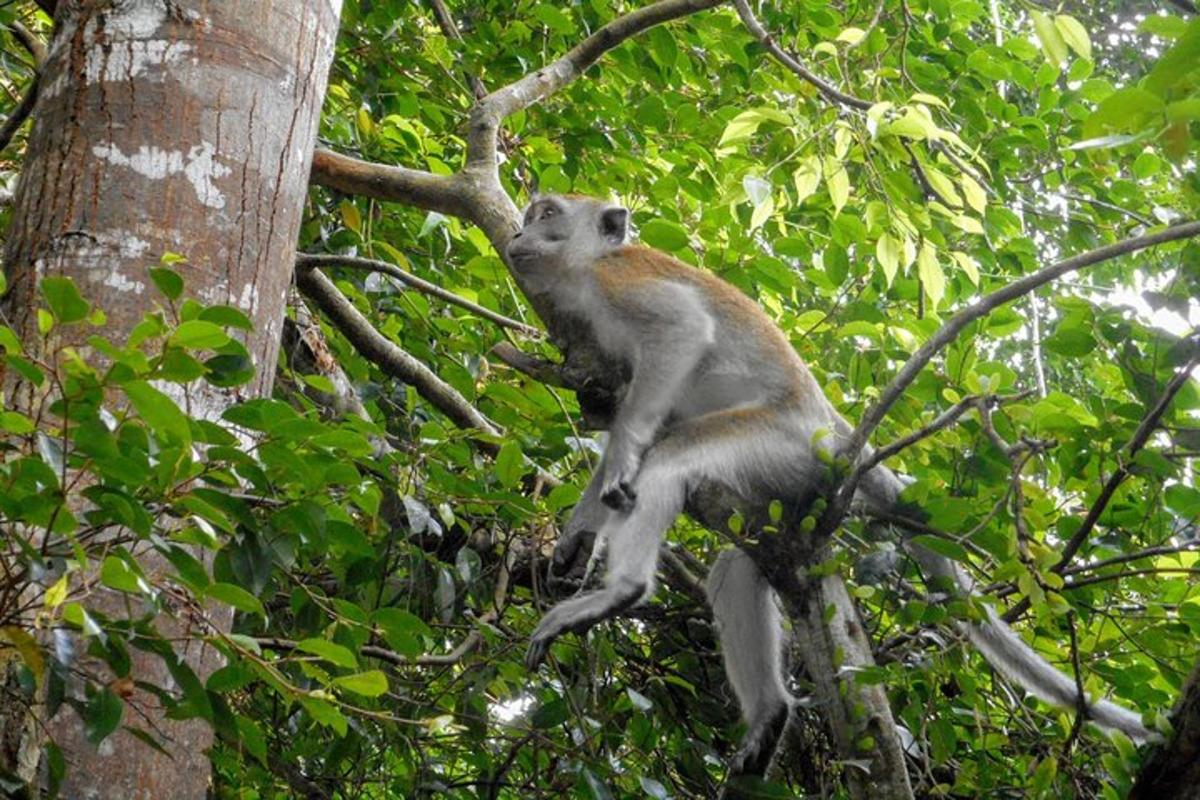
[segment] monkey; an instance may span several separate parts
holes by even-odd
[[[629,211],[618,205],[580,195],[535,196],[506,249],[509,262],[534,292],[545,293],[552,307],[588,321],[600,350],[627,366],[632,377],[613,417],[601,460],[557,542],[551,568],[561,572],[594,537],[607,547],[604,586],[560,602],[543,615],[529,643],[525,662],[532,671],[543,661],[553,641],[566,632],[580,633],[635,606],[653,593],[659,543],[684,508],[688,492],[703,482],[717,483],[746,498],[800,498],[818,486],[830,456],[852,431],[781,330],[751,298],[713,274],[648,247],[629,243]],[[789,716],[792,700],[783,676],[783,627],[772,590],[751,556],[736,547],[719,555],[705,583],[728,678],[747,725],[744,738],[729,766],[730,775],[764,775]],[[972,644],[1001,673],[1041,699],[1069,709],[1078,706],[1076,683],[1036,654],[985,604],[983,622],[959,624]],[[876,512],[896,511],[905,482],[882,463],[868,471],[857,488],[856,501]],[[975,593],[974,581],[951,560],[909,541],[905,545],[931,584],[944,583],[960,594]],[[1103,699],[1087,704],[1087,716],[1104,728],[1120,730],[1139,743],[1153,737],[1136,713]]]

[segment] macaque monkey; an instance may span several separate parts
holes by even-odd
[[[535,292],[546,293],[554,307],[588,320],[601,349],[630,368],[632,379],[613,419],[603,457],[556,546],[553,570],[568,567],[592,533],[607,544],[607,572],[603,588],[560,602],[543,617],[532,638],[525,661],[532,670],[544,659],[552,642],[566,631],[580,633],[646,599],[652,593],[660,541],[684,507],[687,493],[701,482],[717,482],[745,498],[803,498],[817,488],[825,469],[818,448],[834,453],[853,429],[836,411],[783,333],[751,299],[713,275],[647,247],[627,244],[628,210],[593,198],[549,195],[536,198],[525,213],[523,226],[506,248],[511,265]],[[728,677],[749,727],[730,773],[764,774],[789,714],[790,698],[782,676],[782,629],[773,594],[764,576],[747,554],[736,549],[723,554],[710,571],[706,591],[716,620]],[[1078,705],[1075,682],[1043,660],[988,608],[986,622],[962,625],[971,641],[997,669],[1038,697],[1070,709]],[[886,467],[876,466],[861,481],[857,498],[871,510],[893,509],[904,483]],[[1141,741],[1151,736],[1136,714],[1104,700],[1088,704],[1089,718]],[[954,562],[914,545],[910,551],[927,575],[969,593],[974,583]]]

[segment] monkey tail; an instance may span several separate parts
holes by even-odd
[[[747,723],[747,731],[738,753],[731,763],[730,776],[765,774],[786,723],[790,707],[790,697],[783,680],[783,632],[781,618],[771,589],[765,577],[747,554],[737,548],[722,552],[710,570],[706,585],[706,594],[715,619],[727,675]]]
[[[1075,681],[1054,667],[1028,645],[1000,618],[992,607],[985,605],[986,620],[979,623],[959,623],[968,638],[990,664],[1007,678],[1042,700],[1061,707],[1079,707],[1080,700]],[[1086,716],[1103,728],[1120,731],[1139,744],[1159,738],[1156,734],[1145,727],[1137,713],[1106,700],[1092,701],[1085,699]],[[974,581],[951,559],[907,541],[905,545],[929,578],[942,578],[959,592],[979,596]],[[897,475],[880,465],[865,476],[860,488],[869,506],[907,515],[909,511],[896,501],[905,484]]]

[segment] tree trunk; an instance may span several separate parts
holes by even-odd
[[[1154,748],[1145,761],[1129,795],[1129,800],[1194,800],[1200,797],[1200,663],[1198,663],[1184,687],[1171,719],[1174,730],[1168,739]]]
[[[242,309],[256,325],[244,341],[255,360],[255,379],[236,390],[194,389],[175,399],[193,415],[215,420],[231,403],[270,392],[320,109],[333,52],[341,0],[264,0],[214,4],[200,0],[63,0],[57,4],[56,35],[49,52],[7,242],[6,265],[10,288],[2,309],[7,321],[36,353],[37,281],[56,274],[72,278],[86,298],[108,315],[105,335],[118,342],[157,301],[146,271],[167,251],[185,255],[188,263],[176,266],[186,280],[188,293],[207,303],[226,303]],[[68,759],[67,782],[60,796],[74,798],[204,798],[209,784],[208,748],[213,738],[207,723],[156,720],[154,696],[138,690],[129,701],[151,712],[151,723],[167,734],[167,759],[121,730],[95,748],[86,742],[80,721],[70,710],[56,715],[47,728]],[[160,686],[172,685],[162,661],[134,650],[133,678]],[[181,654],[202,678],[214,668],[217,654],[194,638]],[[196,633],[185,617],[163,626],[164,635]],[[110,601],[110,614],[123,607]]]

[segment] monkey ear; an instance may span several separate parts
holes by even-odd
[[[628,233],[628,210],[622,207],[611,207],[602,212],[600,223],[600,233],[603,239],[612,244],[624,244]]]

